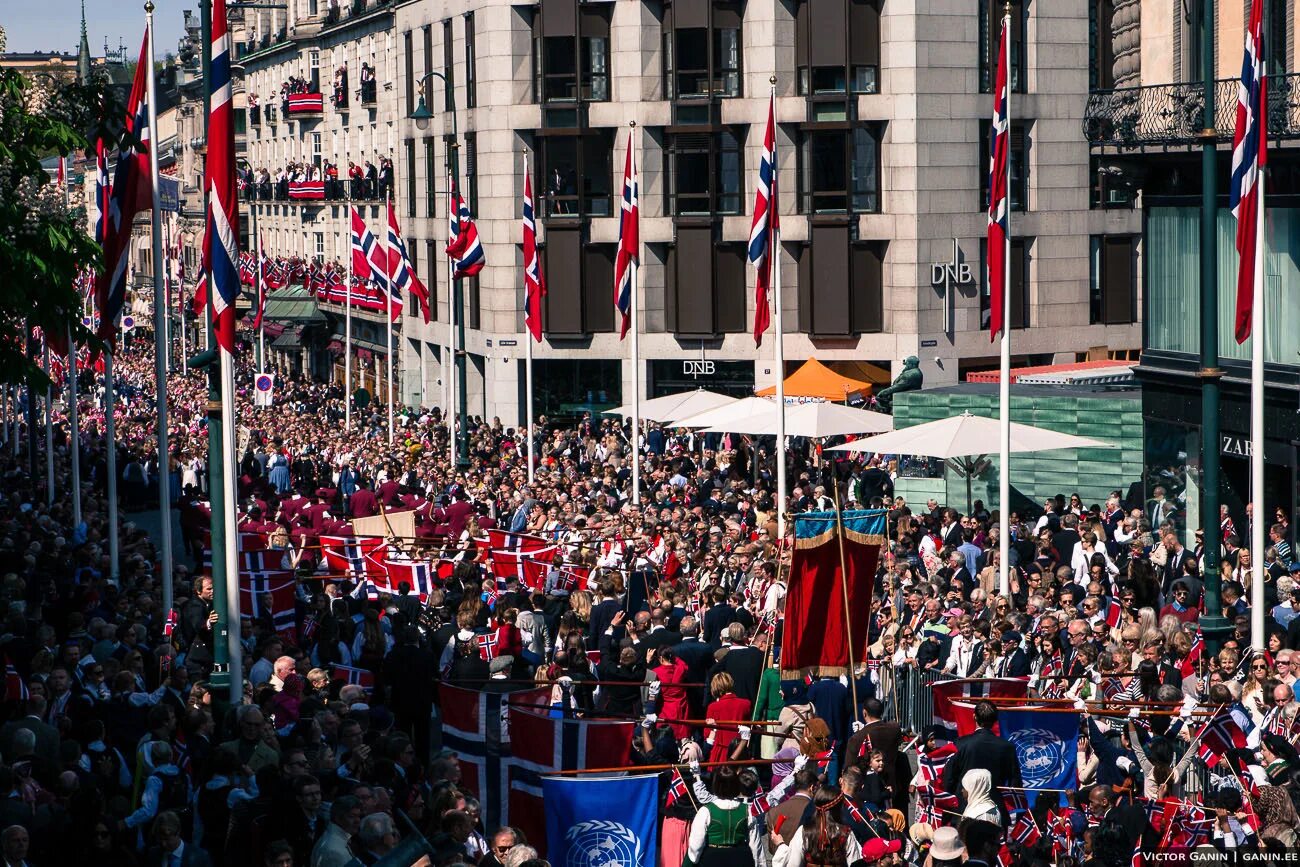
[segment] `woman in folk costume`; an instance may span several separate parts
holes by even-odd
[[[850,829],[836,820],[845,797],[838,787],[824,786],[814,795],[812,814],[795,833],[788,845],[775,828],[768,831],[775,850],[771,867],[846,867],[863,859],[862,847]]]
[[[795,781],[793,773],[767,793],[763,792],[756,773],[750,767],[739,770],[731,766],[715,767],[707,788],[701,780],[699,763],[692,761],[689,766],[694,779],[693,794],[700,807],[691,822],[688,834],[686,858],[681,862],[682,867],[753,867],[766,863],[766,848],[763,836],[764,818],[770,805],[780,803]],[[808,759],[801,757],[796,766],[801,769]]]

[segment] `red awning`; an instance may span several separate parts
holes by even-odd
[[[363,348],[358,348],[356,351],[356,355],[359,361],[366,362],[371,360],[372,354],[370,350]]]
[[[280,323],[264,322],[262,327],[268,337],[273,339],[278,337],[283,334],[286,329],[285,325]]]
[[[329,342],[326,347],[329,352],[337,356],[340,356],[344,355],[345,349],[344,344],[340,341],[335,340]]]

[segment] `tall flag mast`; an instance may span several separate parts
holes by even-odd
[[[535,438],[533,416],[534,381],[533,376],[533,341],[540,342],[542,338],[542,300],[546,293],[545,282],[540,265],[537,248],[535,214],[532,193],[530,163],[525,154],[524,167],[524,194],[521,216],[523,247],[525,300],[525,325],[529,335],[525,337],[526,357],[526,433],[528,472],[528,480],[531,485],[535,476],[534,459]]]
[[[1008,76],[1010,65],[1010,7],[1008,3],[1002,24],[993,94],[993,109],[990,139],[989,202],[987,235],[988,283],[990,290],[990,338],[1000,337],[999,418],[999,446],[999,592],[1009,595],[1010,433],[1010,249],[1009,203],[1010,171],[1009,148],[1010,132]]]
[[[640,385],[639,326],[636,313],[637,275],[639,260],[639,205],[634,140],[636,122],[631,120],[625,164],[619,236],[615,267],[615,305],[621,316],[620,339],[625,338],[630,329],[632,336],[632,429],[629,438],[629,447],[632,463],[632,504],[640,505],[640,462],[639,447],[640,425]]]

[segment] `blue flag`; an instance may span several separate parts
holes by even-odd
[[[1071,713],[1043,713],[1030,710],[1004,710],[999,712],[999,724],[1001,735],[1015,747],[1029,806],[1033,809],[1038,793],[1034,790],[1049,789],[1074,790],[1078,788],[1077,765],[1077,741],[1079,733],[1079,715]],[[1045,797],[1057,800],[1060,806],[1067,806],[1066,793],[1044,792]]]
[[[657,860],[656,846],[659,799],[658,775],[651,774],[616,778],[589,778],[543,777],[543,795],[546,808],[547,860],[556,867],[655,867]]]

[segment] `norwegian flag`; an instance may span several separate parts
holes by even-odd
[[[4,657],[5,669],[5,700],[10,702],[25,701],[30,697],[29,689],[25,680],[17,670],[7,653]]]
[[[1199,630],[1196,634],[1188,653],[1186,657],[1179,662],[1179,670],[1183,678],[1187,678],[1192,676],[1204,652],[1204,643]]]
[[[1237,221],[1236,246],[1239,256],[1236,305],[1235,337],[1239,344],[1250,338],[1257,269],[1263,269],[1263,262],[1257,262],[1257,236],[1263,202],[1263,170],[1266,164],[1267,149],[1265,132],[1266,82],[1262,18],[1263,2],[1252,2],[1245,38],[1234,135],[1229,197],[1230,208]]]
[[[1004,807],[1008,814],[1014,814],[1026,811],[1030,809],[1025,792],[1017,790],[1004,790],[1002,794],[1002,799]]]
[[[261,328],[264,316],[268,284],[266,278],[269,265],[269,258],[263,255],[257,265],[255,277],[257,305],[253,326],[255,331]],[[259,234],[259,248],[264,249],[264,243]]]
[[[849,798],[845,796],[843,804],[849,815],[853,820],[859,823],[865,824],[876,817],[868,809],[865,816],[861,809]]]
[[[1142,844],[1140,836],[1134,846],[1130,861],[1130,867],[1143,867],[1144,863],[1144,858],[1141,846]]]
[[[957,736],[970,733],[967,728],[973,731],[973,701],[982,698],[1000,698],[1027,699],[1028,680],[1019,678],[986,678],[982,679],[959,679],[937,682],[931,685],[933,700],[933,723],[949,728],[950,740],[955,741]],[[958,702],[964,707],[957,707]]]
[[[678,769],[673,767],[670,785],[667,792],[665,807],[671,807],[680,799],[687,797],[688,793],[688,788]]]
[[[632,277],[634,268],[639,261],[639,218],[638,185],[632,136],[629,132],[624,175],[618,248],[616,256],[614,296],[615,306],[621,315],[620,340],[625,337],[630,327],[634,301],[632,297]]]
[[[235,349],[235,308],[240,289],[237,275],[239,220],[236,186],[234,132],[231,77],[231,44],[226,15],[226,0],[212,0],[212,36],[211,85],[209,89],[210,116],[208,126],[205,188],[210,196],[203,257],[212,282],[213,314],[217,320],[216,338],[221,349],[232,355]]]
[[[945,824],[944,812],[955,812],[959,804],[957,796],[950,793],[937,790],[931,785],[918,786],[916,790],[917,799],[916,816],[918,822],[938,827]]]
[[[342,575],[353,580],[365,579],[373,570],[377,575],[379,571],[373,559],[382,550],[386,550],[386,544],[382,539],[375,537],[362,537],[320,536],[320,541],[323,559],[331,573]]]
[[[354,276],[362,280],[370,280],[372,275],[372,263],[379,261],[381,255],[378,251],[378,245],[368,226],[355,206],[350,206],[352,271]]]
[[[97,243],[104,244],[108,224],[107,217],[110,208],[111,188],[107,165],[107,150],[103,138],[97,138],[95,143],[96,163],[96,180],[94,218],[94,237]],[[93,287],[95,281],[94,274],[90,273],[90,282]]]
[[[1193,805],[1183,804],[1176,811],[1165,834],[1165,839],[1169,846],[1190,849],[1209,841],[1215,819],[1207,815],[1204,809]]]
[[[303,642],[311,642],[319,629],[319,622],[314,614],[309,613],[304,616],[299,627],[299,634]]]
[[[1052,856],[1054,860],[1063,854],[1067,854],[1073,847],[1074,842],[1074,830],[1068,811],[1056,812],[1049,810],[1047,814],[1047,829],[1052,839]]]
[[[928,752],[918,748],[918,766],[922,779],[925,784],[933,785],[941,780],[943,772],[948,762],[956,753],[956,748],[954,744],[949,743]]]
[[[488,559],[494,575],[499,579],[509,580],[520,577],[520,562],[523,557],[536,556],[545,549],[557,550],[558,546],[548,544],[544,538],[525,534],[512,534],[502,530],[490,529],[486,543]],[[484,547],[483,540],[478,540],[479,547]],[[547,562],[554,557],[553,552]]]
[[[864,737],[860,745],[857,755],[858,758],[866,758],[873,749],[870,736],[869,735]]]
[[[291,636],[296,640],[295,580],[292,572],[282,570],[240,574],[240,614],[255,619],[269,614],[276,633]]]
[[[770,296],[773,253],[779,228],[777,190],[775,124],[775,92],[773,88],[769,104],[769,112],[757,178],[753,219],[748,248],[748,259],[756,270],[755,307],[753,334],[757,346],[761,346],[762,336],[771,323]]]
[[[405,582],[410,586],[412,593],[417,595],[422,603],[427,601],[428,596],[435,586],[431,566],[428,562],[418,561],[401,561],[385,560],[383,564],[386,574],[389,593],[397,593],[401,583]]]
[[[994,341],[1007,325],[1009,318],[1009,298],[1005,297],[1007,266],[1006,256],[1009,237],[1009,140],[1010,136],[1007,57],[1008,51],[1008,19],[1003,17],[993,95],[993,109],[990,139],[989,196],[987,235],[988,281],[990,297],[990,339]]]
[[[497,632],[493,631],[476,636],[476,640],[481,658],[485,661],[490,662],[498,656],[499,648],[499,636]]]
[[[522,583],[532,591],[544,591],[546,578],[551,568],[552,563],[559,550],[559,545],[553,545],[540,549],[534,550],[519,558],[519,576]]]
[[[996,867],[1012,867],[1013,861],[1013,857],[1006,843],[1002,843],[1000,846],[995,858]]]
[[[117,322],[125,304],[130,241],[134,219],[137,214],[152,209],[152,183],[148,150],[152,141],[152,133],[148,124],[147,82],[149,33],[147,27],[126,108],[125,131],[118,155],[111,191],[107,201],[103,231],[104,269],[97,277],[96,298],[101,319],[96,335],[111,342],[117,330]]]
[[[170,639],[175,631],[178,624],[178,618],[177,611],[173,608],[168,611],[163,626],[163,634],[165,638]]]
[[[1200,742],[1198,753],[1206,762],[1207,766],[1212,767],[1230,750],[1244,748],[1247,744],[1247,737],[1238,721],[1228,709],[1220,709],[1218,713],[1203,726],[1199,734]]]
[[[392,302],[392,315],[394,320],[400,317],[403,293],[409,292],[419,302],[424,322],[428,323],[431,318],[430,300],[428,290],[416,275],[410,261],[408,252],[401,234],[391,199],[388,204],[388,237],[387,260],[388,288]]]
[[[545,280],[540,265],[536,241],[536,231],[530,174],[525,170],[524,189],[521,218],[523,246],[525,299],[525,325],[533,340],[537,342],[542,341],[542,299],[546,294]]]
[[[468,209],[463,207],[463,203],[455,186],[455,181],[449,172],[447,180],[450,193],[450,199],[448,211],[448,239],[445,252],[450,259],[455,260],[462,255],[468,242],[462,223],[462,217],[468,213]]]
[[[1041,840],[1041,833],[1031,814],[1027,811],[1020,814],[1010,829],[1008,836],[1010,840],[1026,847],[1033,847]]]
[[[817,754],[814,759],[820,771],[826,771],[834,755],[834,744],[830,749]]]
[[[758,818],[764,816],[771,808],[770,798],[760,783],[755,793],[748,806],[748,815],[752,818]]]
[[[1108,628],[1113,629],[1119,628],[1122,618],[1122,607],[1117,600],[1111,600],[1107,608],[1105,616],[1105,622]]]
[[[359,685],[368,692],[373,691],[375,684],[375,675],[370,671],[363,669],[336,663],[332,665],[331,676],[332,680],[341,681],[347,684]]]
[[[453,188],[451,197],[452,205],[456,215],[450,218],[449,227],[448,255],[452,258],[453,279],[473,276],[479,273],[485,265],[485,254],[479,238],[477,228],[467,204],[457,190]]]

